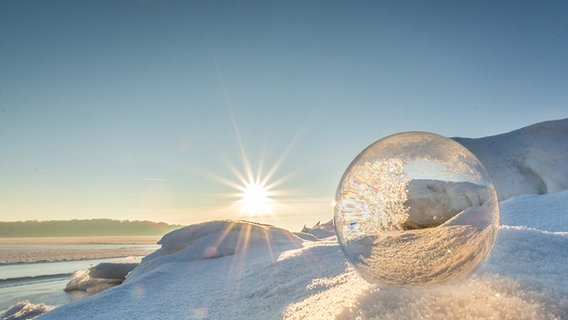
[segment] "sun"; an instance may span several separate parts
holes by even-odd
[[[237,200],[231,203],[230,208],[233,209],[235,205],[239,207],[240,215],[259,216],[273,215],[273,211],[278,210],[281,205],[282,198],[288,192],[279,188],[282,184],[291,177],[292,173],[276,178],[276,173],[293,147],[300,137],[301,128],[295,135],[289,144],[283,151],[279,158],[274,161],[266,172],[264,170],[264,154],[261,152],[260,159],[255,165],[256,170],[253,170],[253,165],[246,150],[229,95],[227,91],[221,70],[219,65],[217,65],[217,72],[229,114],[235,137],[240,160],[241,168],[237,168],[231,161],[226,160],[225,162],[236,178],[236,181],[231,179],[213,174],[207,174],[214,179],[239,192],[229,194],[233,199],[236,195]]]
[[[264,173],[260,164],[255,173],[247,157],[244,157],[243,164],[244,170],[240,170],[230,162],[225,162],[237,179],[231,179],[209,173],[210,177],[230,188],[236,191],[226,194],[235,200],[228,206],[232,209],[237,209],[241,216],[254,217],[260,217],[273,216],[275,212],[281,205],[279,201],[286,195],[287,191],[280,188],[283,183],[288,180],[291,174],[286,175],[274,180],[274,175],[281,161],[274,164],[268,172]]]
[[[268,187],[259,182],[253,181],[247,183],[239,189],[242,191],[239,195],[240,197],[239,203],[241,212],[251,216],[261,216],[266,214],[271,213],[273,200],[271,198],[271,193]]]

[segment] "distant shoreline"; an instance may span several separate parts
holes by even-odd
[[[143,257],[153,252],[154,250],[125,249],[112,251],[108,250],[92,250],[80,252],[78,251],[71,252],[63,250],[59,250],[58,252],[41,252],[43,253],[32,251],[30,252],[33,256],[29,258],[23,258],[17,254],[21,252],[3,252],[3,254],[0,258],[0,267],[4,266],[34,264],[51,263],[64,262],[83,261],[107,259],[125,259],[133,257]]]
[[[78,236],[62,236],[60,237],[0,237],[0,245],[46,245],[69,244],[155,244],[160,240],[162,236]]]
[[[160,236],[170,232],[181,227],[181,225],[171,225],[163,222],[98,219],[79,220],[74,220],[25,221],[16,221],[10,222],[0,221],[0,238],[19,238],[70,237],[74,238],[87,237],[115,237],[138,236]]]
[[[160,247],[157,243],[161,236],[124,236],[108,237],[46,237],[24,238],[0,238],[0,265],[38,263],[43,263],[87,260],[113,258],[119,258],[135,256],[146,256]]]

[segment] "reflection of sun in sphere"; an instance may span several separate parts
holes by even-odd
[[[490,252],[497,234],[498,220],[498,200],[490,177],[476,157],[455,141],[429,133],[410,132],[390,136],[374,143],[359,154],[345,172],[337,191],[334,209],[334,221],[339,243],[347,259],[366,280],[375,284],[391,286],[407,286],[431,284],[459,277],[473,270]]]

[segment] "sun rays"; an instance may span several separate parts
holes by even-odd
[[[278,204],[278,200],[285,195],[285,191],[279,187],[291,176],[288,175],[275,179],[274,175],[281,161],[277,161],[265,175],[262,170],[262,160],[257,171],[253,174],[252,166],[246,155],[242,155],[243,167],[244,171],[240,170],[230,162],[226,162],[228,167],[234,175],[233,179],[216,176],[214,179],[235,191],[228,195],[235,200],[231,203],[231,207],[237,207],[239,215],[249,218],[260,217],[269,215],[273,215]]]
[[[240,209],[245,213],[252,216],[260,216],[272,211],[271,204],[272,206],[272,201],[269,190],[263,185],[255,181],[253,182],[249,182],[242,190],[241,198],[239,201],[240,205]]]
[[[241,169],[239,169],[231,162],[225,161],[229,169],[235,176],[236,180],[232,180],[224,177],[216,177],[216,180],[237,191],[231,195],[237,199],[233,204],[237,206],[240,214],[249,217],[260,217],[274,214],[275,209],[278,204],[278,199],[284,195],[284,190],[280,189],[282,183],[286,181],[291,175],[289,174],[276,179],[275,174],[282,164],[286,157],[298,140],[301,129],[298,131],[290,143],[284,150],[280,156],[270,167],[265,174],[264,169],[264,155],[261,155],[258,164],[254,170],[241,135],[225,83],[219,64],[216,62],[217,72],[229,114],[239,153],[240,159]]]

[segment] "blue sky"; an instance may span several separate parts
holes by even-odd
[[[502,1],[496,2],[408,1],[1,1],[0,9],[0,220],[106,218],[155,220],[187,224],[211,219],[228,218],[251,219],[296,229],[305,224],[331,219],[331,202],[343,171],[363,148],[386,135],[404,131],[428,131],[448,136],[480,137],[506,132],[537,122],[568,117],[568,5],[561,1]],[[248,218],[235,205],[237,191],[219,180],[238,181],[229,164],[244,172],[241,144],[253,169],[264,168],[261,175],[280,162],[270,181],[286,178],[274,190],[277,204],[269,215]]]

